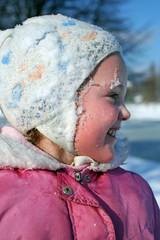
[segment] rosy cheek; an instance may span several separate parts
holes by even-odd
[[[105,112],[106,116],[109,116],[115,118],[113,117],[117,117],[118,113],[118,110],[115,106],[108,104],[109,105],[105,108]]]
[[[100,118],[103,118],[105,120],[109,118],[110,117],[114,116],[115,114],[112,108],[108,105],[103,105],[105,106],[101,105],[97,110],[96,112],[95,110],[95,115]]]

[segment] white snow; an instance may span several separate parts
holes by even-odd
[[[114,80],[111,80],[111,84],[110,89],[113,89],[119,86],[120,84],[118,73],[118,69],[116,68],[115,68],[114,75]]]

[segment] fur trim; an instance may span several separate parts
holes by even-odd
[[[55,159],[44,154],[43,154],[39,151],[28,147],[21,143],[16,139],[12,139],[6,136],[0,135],[0,168],[11,169],[15,168],[24,169],[40,169],[57,170],[61,168],[64,168],[65,166],[64,164],[60,163]]]
[[[88,169],[95,171],[100,171],[105,172],[112,169],[116,168],[122,164],[123,164],[126,159],[128,152],[126,148],[126,140],[117,141],[116,148],[116,152],[117,152],[116,156],[112,162],[108,163],[99,163],[88,157],[84,156],[76,156],[74,159],[74,163],[70,166],[63,164],[59,162],[55,159],[48,155],[30,143],[26,141],[23,135],[22,135],[16,130],[10,127],[4,127],[1,129],[0,140],[0,169],[12,169],[16,168],[23,169],[41,169],[52,170],[54,171],[62,168],[69,167],[76,168],[88,164]],[[9,133],[12,132],[12,134]],[[121,150],[124,149],[124,151]]]

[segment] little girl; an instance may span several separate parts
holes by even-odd
[[[121,123],[129,118],[130,114],[124,104],[124,97],[126,92],[127,76],[125,64],[121,55],[121,49],[116,39],[109,33],[98,27],[60,15],[31,18],[14,28],[0,32],[0,103],[2,111],[12,127],[2,127],[0,133],[0,240],[69,240],[73,239],[82,240],[105,240],[124,240],[129,239],[142,240],[160,240],[160,212],[150,187],[139,175],[126,171],[119,167],[126,160],[127,152],[124,142],[116,138],[116,132],[121,128]]]

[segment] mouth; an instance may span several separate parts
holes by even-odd
[[[113,137],[116,137],[116,132],[117,134],[118,129],[108,129],[110,130],[106,133],[109,135]]]

